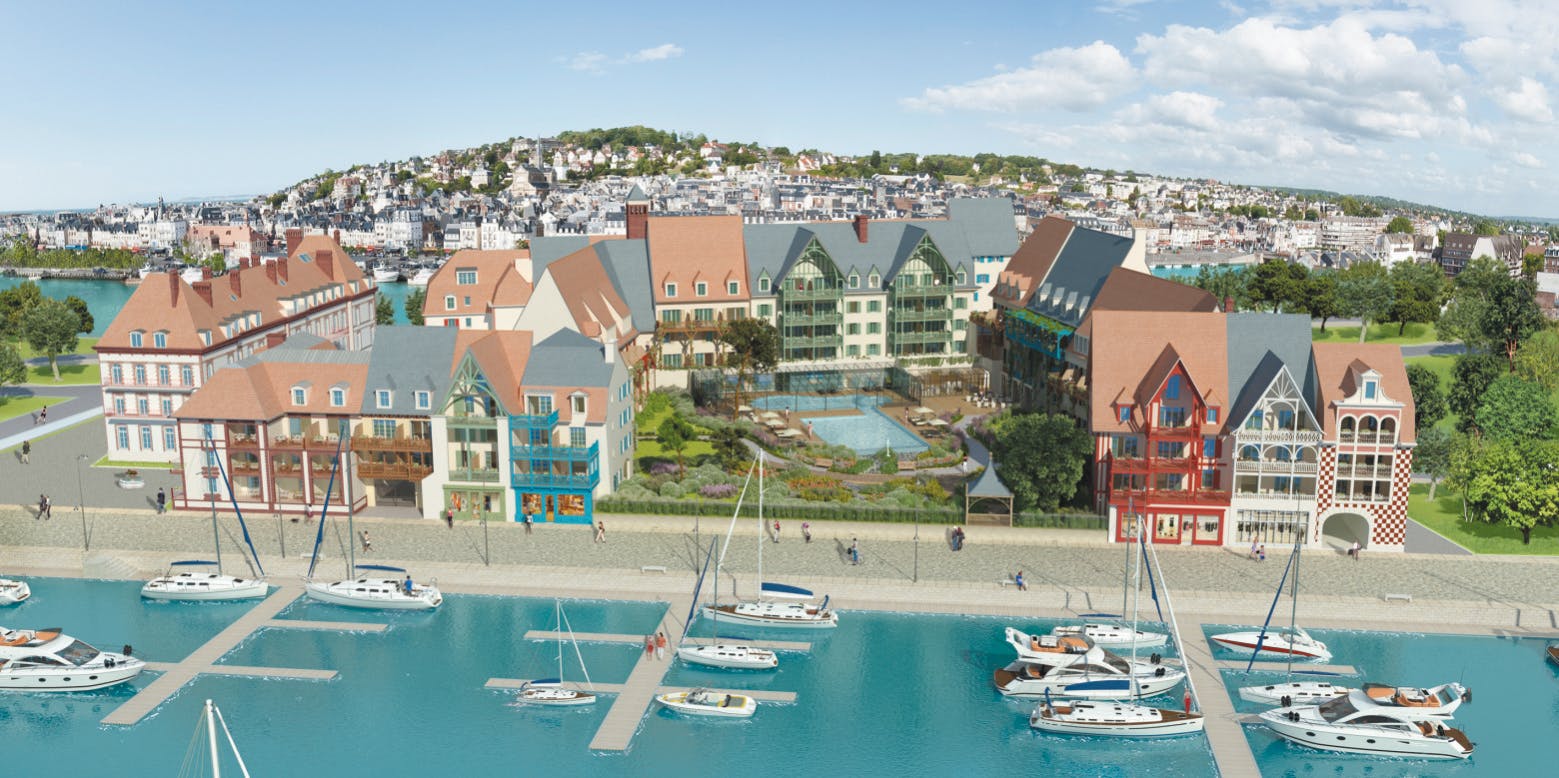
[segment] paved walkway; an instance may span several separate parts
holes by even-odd
[[[146,488],[138,490],[119,489],[114,478],[121,468],[91,467],[106,451],[105,431],[100,416],[102,410],[94,408],[87,419],[78,421],[63,419],[38,427],[32,443],[31,464],[23,466],[16,443],[0,442],[0,508],[35,511],[40,493],[49,495],[53,499],[55,524],[63,518],[76,522],[78,545],[80,538],[79,517],[75,510],[78,500],[84,497],[89,518],[105,512],[132,509],[150,510],[154,508],[157,489],[161,487],[171,490],[179,483],[166,469],[143,469],[139,472],[146,482]],[[77,461],[77,455],[86,455],[85,461]]]
[[[1409,518],[1406,523],[1406,530],[1404,548],[1409,553],[1464,555],[1471,556],[1473,552],[1414,520]]]
[[[37,411],[0,421],[0,451],[17,446],[25,439],[36,439],[79,422],[102,414],[101,388],[97,385],[54,385],[46,384],[27,384],[0,389],[0,396],[13,397],[60,397],[65,399],[48,406],[50,421],[46,424],[37,424]],[[106,450],[106,439],[100,448]]]

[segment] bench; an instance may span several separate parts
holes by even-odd
[[[1401,601],[1409,603],[1413,602],[1413,597],[1411,594],[1401,593],[1387,593],[1382,596],[1382,599],[1387,602],[1396,601]]]
[[[1004,588],[1010,586],[1017,586],[1018,582],[1012,578],[1005,578],[997,580],[999,585]]]
[[[664,574],[668,572],[667,567],[662,565],[643,565],[641,568],[641,573],[651,573],[651,572]]]

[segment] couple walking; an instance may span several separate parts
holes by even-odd
[[[652,656],[657,660],[664,660],[668,642],[664,632],[658,632],[653,635],[646,635],[644,644],[646,657]]]

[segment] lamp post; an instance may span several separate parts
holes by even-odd
[[[912,583],[918,583],[918,555],[919,533],[919,521],[920,509],[915,510],[915,525],[913,541],[914,541],[914,563],[912,577]]]
[[[78,511],[80,514],[82,524],[84,552],[90,550],[90,541],[88,528],[84,510],[84,492],[82,484],[82,473],[81,466],[88,458],[86,454],[79,454],[76,456],[77,466],[76,471],[78,486]]]

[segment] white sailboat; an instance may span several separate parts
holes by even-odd
[[[576,706],[592,704],[597,700],[575,638],[561,606],[561,599],[555,602],[557,620],[558,664],[558,677],[532,680],[522,686],[517,696],[517,701],[522,703],[553,706]],[[563,633],[566,628],[587,684],[593,691],[580,690],[566,687],[563,680]]]
[[[435,582],[416,584],[404,568],[385,565],[359,565],[355,563],[355,544],[357,539],[350,504],[350,497],[346,500],[349,525],[347,579],[333,582],[311,580],[318,560],[332,494],[341,463],[340,447],[347,437],[344,421],[337,442],[338,447],[320,519],[316,542],[304,591],[309,598],[346,607],[369,609],[413,610],[429,610],[437,608],[442,602],[442,596]],[[394,573],[405,578],[381,576],[374,573]]]
[[[102,652],[88,644],[65,634],[58,628],[32,630],[0,628],[0,690],[35,692],[84,691],[104,688],[128,681],[138,676],[145,667],[145,662],[131,656],[128,645],[123,653]]]
[[[240,774],[244,778],[249,778],[250,774],[224,718],[211,699],[207,699],[197,725],[195,737],[191,740],[180,775],[209,775],[213,778],[221,778],[221,752],[217,735],[217,726],[219,725],[235,760]],[[201,729],[205,730],[206,748],[202,749],[200,742]],[[202,764],[200,760],[203,751],[209,761]]]
[[[1259,657],[1283,657],[1291,660],[1295,657],[1325,661],[1331,658],[1332,654],[1324,643],[1312,637],[1297,624],[1297,605],[1300,552],[1303,540],[1296,540],[1289,562],[1286,566],[1266,622],[1260,630],[1251,630],[1213,635],[1210,639],[1223,647],[1243,653],[1250,652],[1252,660]],[[1291,619],[1288,629],[1269,630],[1271,617],[1290,571],[1293,575],[1291,595]]]
[[[721,612],[718,608],[706,609],[705,613],[710,616],[713,624],[713,636],[710,644],[689,644],[686,628],[677,649],[677,654],[684,662],[723,669],[765,670],[778,668],[778,660],[776,652],[739,643],[722,643],[719,634],[719,620]],[[751,469],[738,499],[731,525],[715,569],[712,603],[718,603],[718,589],[720,569],[745,497],[746,489],[751,480]],[[695,587],[693,608],[697,608],[698,593],[704,578],[702,573]],[[688,624],[690,629],[693,612],[689,613]],[[710,562],[706,559],[705,572]]]
[[[1192,688],[1190,676],[1181,672],[1187,686],[1185,711],[1126,703],[1106,703],[1085,701],[1057,705],[1048,698],[1031,713],[1030,727],[1044,732],[1099,736],[1145,738],[1177,736],[1202,732],[1205,727],[1205,716],[1190,710]],[[1144,557],[1148,554],[1141,521],[1137,524],[1138,540]],[[1177,645],[1181,645],[1170,606],[1170,626]],[[1137,609],[1134,604],[1132,629],[1136,630]],[[1140,560],[1135,575],[1140,585]],[[1135,647],[1130,661],[1135,665]],[[1166,584],[1165,597],[1168,602],[1168,589]],[[1090,651],[1103,651],[1096,647]]]
[[[804,600],[789,599],[778,601],[764,598],[765,592],[787,591],[787,598],[803,594],[809,598],[812,592],[797,588],[762,583],[762,555],[765,531],[763,512],[763,456],[761,451],[757,459],[759,483],[757,520],[759,598],[752,601],[742,601],[726,605],[712,604],[704,607],[704,614],[712,616],[716,614],[732,622],[760,627],[798,629],[824,629],[837,627],[838,614],[828,608],[828,596],[817,604]]]
[[[227,601],[265,597],[270,589],[263,578],[243,578],[225,574],[222,569],[221,540],[216,509],[216,496],[213,492],[210,496],[215,557],[215,561],[197,560],[174,561],[164,574],[145,583],[140,594],[145,599],[172,601]],[[235,500],[234,507],[246,541],[249,533]],[[227,478],[219,457],[212,456],[210,461],[216,461],[231,495],[231,483]],[[215,567],[215,573],[185,568],[206,568]],[[208,432],[208,452],[214,451]],[[256,567],[260,565],[257,554],[254,558]]]
[[[1285,739],[1316,749],[1387,756],[1456,759],[1468,759],[1475,746],[1461,730],[1446,726],[1445,719],[1420,713],[1418,708],[1383,704],[1363,692],[1355,691],[1348,694],[1335,697],[1319,705],[1299,705],[1270,710],[1259,715],[1262,723]]]
[[[0,605],[11,605],[18,604],[28,599],[31,595],[30,587],[26,582],[10,579],[0,578]]]
[[[1168,634],[1143,631],[1118,624],[1090,622],[1080,625],[1063,625],[1054,627],[1050,634],[1057,637],[1072,636],[1085,636],[1095,644],[1111,650],[1129,650],[1139,648],[1155,648],[1164,646],[1168,639]]]

